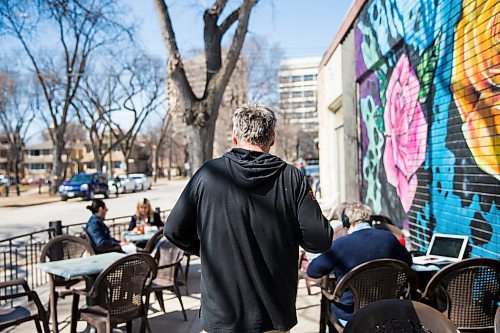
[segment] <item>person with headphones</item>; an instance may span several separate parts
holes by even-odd
[[[355,201],[341,203],[337,210],[337,214],[341,219],[343,227],[348,230],[346,235],[335,240],[329,250],[311,261],[306,272],[310,278],[320,278],[333,272],[337,283],[346,274],[355,267],[363,263],[373,260],[386,258],[400,260],[412,266],[412,257],[405,247],[393,236],[393,234],[384,230],[371,228],[369,221],[371,214],[371,209],[367,206]],[[354,299],[352,293],[346,291],[343,295],[340,303],[332,303],[332,310],[344,325],[350,318],[354,310]]]

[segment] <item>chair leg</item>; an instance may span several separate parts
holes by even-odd
[[[50,330],[48,322],[48,318],[46,313],[44,312],[39,314],[39,319],[42,323],[44,332],[47,333],[51,333]]]
[[[34,320],[36,327],[38,333],[43,333],[41,326],[37,318],[34,319]]]
[[[182,299],[179,288],[178,287],[175,283],[174,286],[174,292],[179,300],[181,307],[184,319],[184,321],[187,321],[187,317],[183,304]]]
[[[190,264],[190,256],[192,255],[186,255],[187,259],[185,267],[184,276],[184,286],[186,290],[186,295],[189,295],[188,286],[188,276]]]
[[[145,332],[145,328],[147,328],[148,332],[151,333],[152,331],[150,326],[149,323],[147,316],[143,316],[142,318],[141,316],[141,323],[140,332],[143,333]]]
[[[78,320],[79,318],[79,313],[78,315],[79,310],[78,308],[80,295],[75,293],[73,296],[71,312],[71,316],[70,333],[76,333],[76,329]]]
[[[59,332],[58,328],[57,309],[57,296],[54,289],[52,289],[50,294],[49,305],[50,316],[50,320],[52,327],[54,333],[58,333]]]
[[[308,295],[311,295],[311,291],[310,280],[307,278],[305,278],[306,287]]]
[[[155,290],[154,292],[157,299],[159,303],[161,309],[165,314],[166,312],[164,304],[163,295],[162,290]]]

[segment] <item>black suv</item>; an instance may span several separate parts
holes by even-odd
[[[89,200],[93,199],[96,194],[104,194],[105,199],[109,197],[108,181],[106,175],[101,173],[77,173],[68,180],[63,183],[59,188],[59,192],[63,201],[65,201],[69,198],[78,197],[83,197]]]

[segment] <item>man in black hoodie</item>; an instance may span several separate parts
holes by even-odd
[[[331,247],[332,230],[320,209],[305,177],[300,171],[269,152],[274,143],[276,118],[273,111],[264,105],[248,104],[238,108],[233,116],[233,142],[236,147],[219,158],[208,161],[197,171],[184,190],[165,223],[164,235],[174,244],[185,251],[199,255],[201,259],[201,325],[206,332],[247,332],[288,331],[297,323],[295,306],[298,266],[299,245],[309,252],[318,253],[327,251]]]

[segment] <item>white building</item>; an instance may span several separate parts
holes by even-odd
[[[298,124],[301,130],[308,132],[317,132],[318,127],[317,110],[316,102],[318,65],[320,64],[321,57],[312,57],[308,58],[300,58],[288,59],[281,62],[279,73],[279,86],[280,108],[281,113],[288,123],[293,123]]]
[[[317,102],[317,82],[318,68],[321,58],[319,57],[308,57],[306,58],[295,58],[282,61],[280,65],[279,76],[279,86],[280,112],[282,119],[286,124],[295,125],[300,133],[299,138],[305,139],[308,142],[297,142],[297,155],[302,155],[297,157],[314,158],[318,158],[317,151],[314,144],[311,146],[311,139],[317,142],[318,125]],[[303,156],[307,154],[310,156]]]

